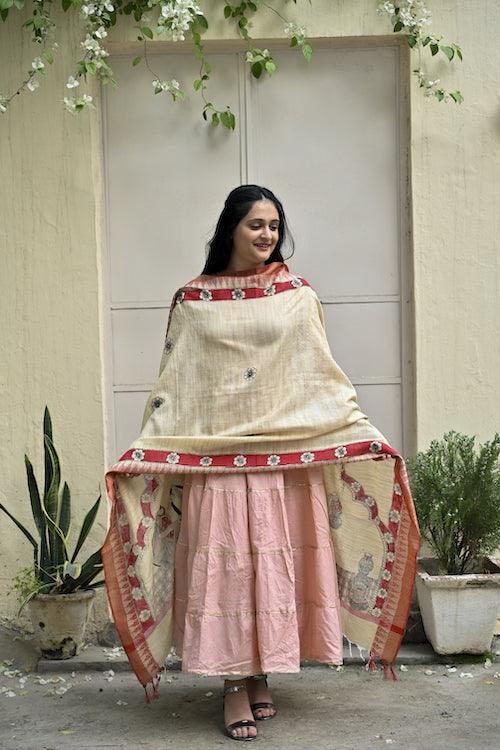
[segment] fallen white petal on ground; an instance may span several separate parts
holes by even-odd
[[[472,678],[473,676],[473,674],[469,672],[461,672],[460,675],[461,678]]]
[[[425,675],[430,675],[435,674],[435,670],[427,669],[425,669],[424,672]]]
[[[402,672],[408,671],[408,667],[406,665],[402,664],[401,664],[399,668],[400,668],[400,671],[404,671]]]

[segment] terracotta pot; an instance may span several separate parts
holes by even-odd
[[[67,594],[37,594],[28,604],[36,642],[40,649],[43,657],[49,659],[65,659],[73,657],[80,652],[84,644],[84,637],[85,629],[90,617],[95,593],[94,589],[90,589]]]
[[[441,654],[472,653],[483,653],[491,649],[500,601],[500,568],[492,558],[485,558],[490,573],[455,575],[436,575],[437,561],[432,558],[418,559],[416,582],[416,589],[425,633],[435,652]]]

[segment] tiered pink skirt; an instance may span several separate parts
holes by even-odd
[[[267,472],[196,474],[187,475],[183,490],[182,517],[175,556],[174,646],[182,661],[182,671],[212,675],[243,675],[278,672],[299,672],[301,659],[341,665],[343,655],[339,597],[333,545],[330,536],[327,501],[321,466]]]

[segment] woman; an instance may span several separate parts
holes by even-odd
[[[217,224],[203,272],[176,292],[171,305],[159,375],[145,409],[140,437],[107,473],[108,494],[113,506],[103,553],[107,589],[116,626],[129,659],[146,692],[150,682],[156,696],[162,664],[172,645],[181,658],[183,671],[224,677],[224,721],[227,735],[239,741],[257,737],[257,719],[271,719],[277,711],[267,685],[267,672],[299,672],[301,660],[308,659],[331,664],[342,664],[342,635],[369,650],[368,668],[375,668],[376,657],[391,668],[406,626],[420,537],[403,460],[357,406],[355,389],[333,359],[327,343],[320,301],[306,280],[290,273],[280,252],[289,230],[281,203],[271,191],[253,184],[231,190]]]

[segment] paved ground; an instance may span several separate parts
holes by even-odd
[[[258,723],[259,736],[255,742],[266,743],[270,750],[351,750],[378,749],[390,745],[408,750],[491,750],[500,748],[500,662],[497,654],[491,662],[471,663],[471,657],[449,658],[443,663],[414,663],[418,657],[428,662],[429,652],[407,650],[408,665],[404,665],[404,651],[397,667],[398,681],[384,680],[382,670],[368,674],[356,659],[339,671],[323,666],[305,666],[298,675],[271,676],[269,683],[280,712],[274,720]],[[222,732],[221,682],[218,678],[188,676],[174,669],[162,675],[158,699],[146,705],[142,688],[130,671],[122,671],[124,663],[120,650],[99,648],[86,657],[96,669],[85,668],[84,659],[73,672],[61,672],[63,662],[48,671],[28,644],[4,639],[0,654],[0,749],[4,750],[127,749],[131,748],[193,750],[235,746]]]

